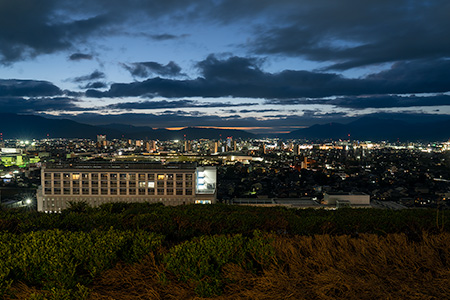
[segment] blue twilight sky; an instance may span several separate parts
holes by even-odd
[[[142,0],[0,0],[0,112],[41,115],[46,117],[67,118],[90,124],[120,123],[156,127],[208,126],[242,128],[254,131],[281,132],[321,123],[348,122],[360,116],[371,115],[408,120],[432,120],[450,117],[450,0],[419,1],[413,0],[277,0],[168,0],[164,1]]]

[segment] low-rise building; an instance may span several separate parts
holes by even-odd
[[[334,205],[338,207],[353,206],[370,206],[370,195],[363,193],[324,193],[323,203],[326,205]]]
[[[216,203],[216,168],[209,166],[198,166],[192,163],[174,164],[118,162],[86,162],[73,164],[50,164],[42,167],[42,186],[37,195],[37,205],[38,211],[53,212],[58,212],[68,207],[70,201],[77,202],[84,201],[93,207],[110,202],[161,202],[167,205],[176,205],[200,203]]]

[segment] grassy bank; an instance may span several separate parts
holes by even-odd
[[[224,299],[444,299],[450,296],[450,234],[447,230],[445,212],[422,210],[393,211],[366,209],[360,210],[348,209],[335,211],[240,207],[222,205],[173,207],[144,204],[112,204],[93,209],[83,205],[75,206],[61,214],[52,215],[17,211],[2,211],[0,222],[0,255],[5,258],[0,263],[0,299],[184,299],[201,298]]]

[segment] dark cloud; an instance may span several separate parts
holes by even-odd
[[[279,73],[268,73],[260,69],[260,61],[252,58],[232,57],[220,60],[210,55],[207,59],[197,64],[203,76],[195,79],[185,80],[164,79],[157,77],[140,82],[112,84],[109,90],[104,92],[89,90],[85,93],[91,97],[120,97],[143,96],[152,97],[161,96],[170,98],[177,97],[224,97],[228,96],[273,99],[287,99],[308,97],[315,98],[334,96],[345,96],[418,93],[440,93],[450,91],[450,60],[443,60],[439,59],[423,61],[403,62],[395,64],[388,70],[359,79],[349,79],[335,73],[322,73],[318,72],[286,70]]]
[[[83,82],[96,80],[105,78],[106,76],[104,73],[97,70],[96,70],[90,74],[83,76],[73,78],[72,81],[78,83]]]
[[[90,54],[78,53],[73,53],[73,54],[69,56],[69,60],[75,61],[86,60],[92,60],[93,58],[94,57]]]
[[[86,89],[96,89],[107,88],[108,85],[104,82],[96,81],[97,82],[92,82],[87,84],[82,88]]]
[[[6,63],[63,50],[71,50],[96,35],[112,35],[126,31],[129,26],[145,22],[149,25],[174,20],[179,24],[199,24],[203,26],[227,24],[246,24],[242,28],[254,29],[253,38],[249,38],[244,46],[254,53],[285,55],[329,63],[331,69],[343,69],[395,61],[449,57],[450,49],[450,3],[446,0],[420,1],[413,0],[383,1],[342,0],[338,1],[323,0],[309,1],[279,0],[218,1],[204,0],[187,1],[183,0],[161,1],[135,0],[124,3],[118,0],[24,0],[20,1],[3,1],[0,13],[0,61]],[[153,40],[162,41],[179,39],[187,35],[158,33],[143,33]]]
[[[120,103],[108,105],[106,109],[136,110],[143,109],[157,109],[180,108],[208,108],[225,107],[244,106],[248,106],[257,105],[254,103],[242,103],[238,104],[219,102],[208,103],[190,100],[186,100],[182,100],[172,101],[161,100],[163,101],[152,101],[130,102]]]
[[[141,35],[145,36],[152,40],[158,41],[177,40],[185,38],[189,36],[188,34],[176,35],[164,33],[165,34],[150,34],[142,33]]]
[[[47,54],[71,48],[75,42],[81,41],[112,20],[110,15],[103,14],[100,10],[98,13],[82,19],[76,19],[72,18],[72,13],[64,10],[65,1],[49,0],[36,1],[30,0],[25,0],[21,1],[2,1],[0,12],[0,63],[6,64],[42,54]]]
[[[0,97],[0,107],[2,108],[2,112],[7,113],[31,113],[38,112],[61,111],[81,111],[86,110],[79,107],[75,104],[79,101],[73,98],[61,97],[46,97],[32,98],[26,99],[19,97]]]
[[[447,57],[450,55],[450,41],[447,37],[450,33],[450,3],[444,0],[426,1],[411,1],[407,0],[393,1],[366,1],[350,0],[336,1],[319,0],[309,4],[299,3],[296,10],[292,10],[291,14],[274,22],[275,26],[269,26],[259,27],[254,40],[248,44],[257,54],[276,54],[301,57],[320,62],[331,62],[329,69],[346,69],[374,64],[407,60]]]
[[[372,96],[348,97],[340,97],[333,99],[277,99],[267,100],[265,104],[280,105],[316,104],[323,105],[325,104],[339,107],[356,109],[377,108],[399,108],[425,106],[450,106],[450,96],[446,95],[433,95],[417,96],[413,95],[409,96],[387,95],[376,95]]]
[[[64,93],[57,87],[51,83],[46,81],[30,80],[26,80],[10,79],[6,80],[4,79],[0,79],[0,97],[28,97],[47,96],[51,96],[60,95]]]
[[[241,110],[238,112],[243,113],[252,113],[256,112],[257,113],[274,112],[278,111],[279,110],[271,109],[256,109],[254,110]]]
[[[181,72],[181,68],[177,64],[172,61],[165,65],[160,64],[156,62],[141,62],[129,64],[123,64],[124,68],[130,72],[132,76],[136,77],[145,78],[150,76],[154,74],[156,75],[168,77],[174,77],[182,75]]]
[[[20,1],[2,1],[0,12],[0,63],[9,64],[17,61],[31,58],[43,54],[48,54],[72,49],[96,35],[115,35],[131,24],[138,22],[156,22],[161,19],[174,18],[178,21],[187,20],[195,15],[204,14],[206,8],[211,6],[208,0],[185,1],[181,0],[167,1],[158,1],[136,0],[125,4],[120,0],[43,0],[39,1],[29,0]],[[169,40],[177,37],[167,34],[154,34],[150,37],[155,40]]]

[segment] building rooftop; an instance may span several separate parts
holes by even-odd
[[[86,162],[64,163],[49,163],[44,166],[48,169],[84,169],[88,170],[105,169],[195,169],[198,165],[195,163],[168,163],[164,164],[159,162],[129,162],[91,161]]]

